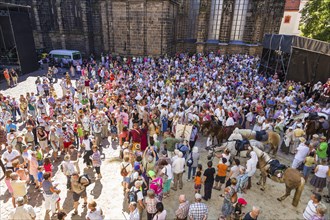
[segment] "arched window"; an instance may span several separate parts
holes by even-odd
[[[197,23],[199,12],[200,4],[200,0],[190,0],[190,5],[189,10],[190,8],[188,15],[188,21],[187,32],[188,36],[186,36],[190,39],[197,39]]]
[[[230,39],[233,41],[243,41],[244,29],[246,22],[246,17],[248,9],[249,4],[249,0],[235,0],[234,10],[232,24],[231,35]]]
[[[220,32],[221,21],[223,6],[223,1],[225,0],[212,0],[211,10],[210,17],[209,26],[208,39],[211,40],[219,40],[219,36]]]

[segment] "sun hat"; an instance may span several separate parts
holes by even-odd
[[[148,175],[151,177],[157,176],[156,175],[156,174],[153,170],[149,170],[151,171],[148,171]]]

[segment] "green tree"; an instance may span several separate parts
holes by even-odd
[[[330,42],[330,0],[309,0],[305,6],[302,11],[302,15],[300,23],[300,29],[302,32],[303,36],[324,41]]]

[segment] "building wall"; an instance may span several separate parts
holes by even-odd
[[[203,52],[218,49],[229,52],[247,52],[251,53],[258,52],[265,33],[278,33],[284,9],[285,0],[270,1],[266,0],[4,0],[8,2],[26,5],[31,5],[30,15],[36,47],[48,50],[55,49],[78,49],[87,55],[93,53],[109,52],[124,55],[149,55],[172,54],[183,51],[196,52]],[[218,39],[209,40],[209,31],[211,18],[211,8],[214,1],[221,1],[221,17],[216,18],[220,21]],[[232,35],[234,16],[240,2],[246,2],[244,22],[240,21],[241,41],[233,40]]]
[[[283,17],[281,21],[281,24],[279,33],[281,34],[294,35],[298,35],[298,37],[301,33],[301,31],[299,29],[299,25],[301,18],[301,11],[304,7],[308,0],[301,0],[299,6],[300,7],[296,9],[298,10],[286,9],[285,9]],[[290,16],[290,21],[289,23],[285,22],[287,16]]]

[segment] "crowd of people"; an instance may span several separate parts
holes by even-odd
[[[252,186],[251,179],[256,172],[258,159],[253,150],[245,164],[225,150],[215,166],[211,160],[204,164],[200,159],[200,147],[195,144],[202,135],[199,131],[202,123],[210,120],[223,126],[238,125],[246,129],[275,131],[283,138],[282,151],[293,154],[292,168],[300,168],[306,180],[315,167],[311,183],[316,189],[303,215],[304,219],[325,219],[326,209],[320,198],[323,188],[328,187],[328,195],[324,195],[326,202],[330,202],[329,141],[329,129],[328,116],[317,119],[322,127],[309,141],[304,129],[304,119],[294,119],[302,113],[321,113],[330,116],[330,104],[322,105],[318,102],[320,97],[330,95],[330,78],[326,83],[306,84],[290,81],[281,82],[276,74],[269,76],[257,73],[259,58],[247,55],[223,55],[216,53],[187,55],[183,52],[172,57],[133,57],[128,59],[109,55],[101,57],[101,63],[91,58],[82,64],[71,68],[63,77],[58,75],[57,67],[49,68],[47,77],[38,77],[36,81],[36,92],[21,94],[19,98],[0,94],[0,145],[5,148],[0,162],[14,209],[8,219],[35,219],[35,212],[29,202],[28,188],[35,187],[38,193],[43,193],[47,212],[57,216],[59,220],[67,216],[60,206],[60,191],[52,180],[55,174],[53,170],[60,170],[67,178],[67,190],[72,193],[74,210],[73,215],[78,215],[79,200],[83,199],[83,207],[89,210],[83,218],[90,219],[104,219],[103,211],[95,201],[88,202],[86,189],[92,181],[89,176],[80,172],[79,159],[90,169],[95,169],[96,179],[101,179],[102,151],[107,140],[114,145],[120,145],[120,157],[122,161],[118,173],[122,178],[123,193],[127,202],[130,220],[149,219],[158,220],[167,219],[166,200],[173,197],[171,192],[181,191],[184,184],[189,184],[195,194],[195,202],[190,204],[183,193],[178,197],[179,205],[175,213],[176,219],[185,219],[204,220],[208,218],[208,204],[202,201],[213,200],[212,191],[222,191],[223,203],[218,219],[257,219],[261,209],[256,206],[249,212],[243,214],[242,209],[247,203],[244,196]],[[177,134],[179,124],[192,126],[189,139]],[[53,83],[59,83],[62,91],[55,91]],[[183,179],[187,171],[187,183]],[[54,81],[54,77],[61,79]]]

